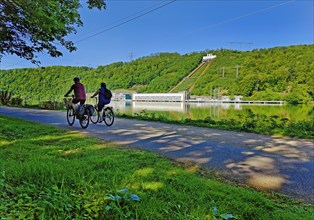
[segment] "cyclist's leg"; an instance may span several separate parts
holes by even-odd
[[[98,103],[98,111],[97,109],[98,114],[100,117],[99,122],[102,122],[103,121],[102,114],[101,113],[104,107],[104,104],[100,103]]]
[[[86,100],[79,100],[80,105],[79,108],[84,105]]]
[[[86,100],[78,99],[77,99],[76,103],[79,103],[76,109],[78,109],[75,111],[80,112],[77,114],[81,114],[81,110],[83,110],[80,108],[85,107],[82,105],[84,105]],[[79,116],[82,118],[80,119],[84,120],[85,118],[84,114]],[[82,112],[85,112],[85,108],[84,111]]]
[[[74,110],[75,113],[77,110],[75,107],[76,107],[76,104],[80,101],[78,99],[74,98],[72,100],[72,104],[71,105]]]
[[[80,105],[84,105],[86,100],[79,100],[80,104]]]

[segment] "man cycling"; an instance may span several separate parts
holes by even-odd
[[[73,109],[75,110],[75,104],[80,103],[80,105],[83,105],[85,103],[86,99],[86,94],[84,86],[81,82],[80,84],[80,79],[77,77],[76,77],[72,80],[74,80],[74,83],[69,90],[64,96],[67,97],[73,90],[74,92],[74,97],[71,104]]]

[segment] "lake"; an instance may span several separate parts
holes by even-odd
[[[250,113],[259,114],[259,115],[263,114],[269,116],[277,116],[280,118],[287,118],[294,121],[307,120],[305,121],[314,120],[314,104],[304,105],[258,105],[248,104],[226,103],[194,103],[172,102],[143,102],[121,101],[117,102],[113,101],[108,105],[114,107],[115,112],[131,115],[147,112],[165,116],[169,118],[178,120],[186,118],[194,119],[204,119],[208,117],[215,119],[228,119],[248,116]]]

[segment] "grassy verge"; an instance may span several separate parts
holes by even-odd
[[[238,115],[228,119],[216,119],[209,117],[202,119],[191,119],[187,117],[176,116],[174,117],[168,112],[158,112],[143,110],[141,112],[132,114],[133,113],[120,113],[119,111],[115,111],[115,115],[119,117],[132,119],[133,118],[143,120],[156,121],[176,124],[187,125],[211,128],[215,128],[223,130],[241,131],[269,135],[280,135],[292,137],[314,139],[314,120],[300,120],[298,121],[280,117],[276,115],[255,114],[251,110],[245,115]],[[47,102],[51,107],[44,107],[45,109],[58,110],[65,110],[63,103],[52,103]],[[32,106],[28,105],[23,108],[41,108],[38,106]],[[60,106],[56,108],[53,106]]]
[[[151,112],[143,110],[141,112],[131,115],[116,112],[116,116],[120,117],[132,119],[132,118],[136,119],[178,124],[220,129],[225,130],[241,131],[248,132],[271,135],[281,135],[300,138],[305,138],[314,139],[314,120],[310,121],[291,121],[286,118],[280,118],[277,116],[273,116],[261,115],[252,113],[246,117],[240,117],[236,119],[224,119],[216,120],[209,117],[202,120],[195,120],[187,118],[178,119],[174,119],[164,114],[156,112]]]
[[[201,169],[173,162],[149,152],[121,147],[92,138],[87,137],[77,132],[68,131],[8,117],[0,116],[0,194],[0,219],[168,219],[231,219],[235,217],[239,219],[311,219],[314,214],[313,206],[281,196],[265,194],[218,180],[205,173]]]

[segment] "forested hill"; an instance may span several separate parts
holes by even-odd
[[[151,92],[167,92],[177,84],[201,63],[202,57],[207,53],[216,54],[217,58],[210,62],[208,67],[199,75],[192,89],[187,87],[193,95],[213,96],[213,91],[219,91],[219,96],[226,95],[232,96],[241,95],[245,98],[259,100],[286,100],[292,102],[305,102],[314,100],[314,45],[299,45],[293,46],[271,48],[267,49],[256,49],[252,51],[238,51],[222,49],[203,52],[198,52],[182,55],[175,53],[160,53],[138,59],[131,62],[119,62],[97,68],[56,66],[50,67],[4,70],[0,71],[0,91],[9,91],[22,98],[39,98],[43,100],[51,100],[62,97],[71,85],[75,76],[79,76],[85,85],[88,92],[94,92],[99,86],[102,81],[106,82],[109,88],[116,91]]]
[[[219,88],[220,95],[240,95],[252,100],[285,100],[291,102],[305,102],[314,100],[314,44],[310,45],[303,45],[254,50],[248,52],[230,51],[226,50],[212,51],[217,57],[211,64],[203,76],[197,81],[191,93],[199,95],[209,95],[213,88]]]
[[[15,96],[26,97],[40,97],[41,100],[54,100],[55,97],[62,97],[67,91],[73,83],[73,78],[77,76],[81,78],[81,82],[85,85],[87,92],[94,92],[99,88],[101,82],[106,82],[108,88],[114,91],[119,90],[123,90],[141,92],[164,92],[168,90],[193,69],[198,66],[202,58],[203,53],[194,53],[183,55],[182,56],[176,53],[160,53],[149,56],[140,58],[131,62],[126,63],[120,62],[115,63],[105,66],[100,66],[96,69],[85,67],[70,67],[56,66],[41,68],[35,68],[4,70],[0,72],[0,91],[11,91]]]

